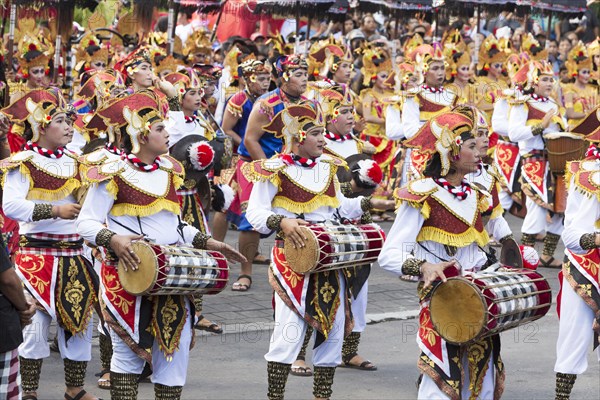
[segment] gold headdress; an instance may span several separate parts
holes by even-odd
[[[565,64],[567,68],[570,77],[576,77],[581,70],[585,69],[592,70],[593,64],[592,58],[588,54],[587,50],[584,44],[580,40],[569,52]]]
[[[18,44],[19,62],[24,73],[27,74],[31,68],[40,67],[48,68],[53,51],[53,47],[47,43],[42,42],[36,37],[34,32],[23,32],[22,36]]]
[[[531,60],[538,61],[547,60],[548,56],[548,51],[542,48],[540,44],[534,37],[531,33],[526,34],[528,35],[523,36],[521,46],[521,51],[525,52],[529,55]]]
[[[197,54],[201,54],[209,56],[212,54],[212,44],[211,44],[208,31],[204,29],[200,29],[195,31],[190,35],[186,41],[185,46],[183,50],[183,55],[188,56]]]
[[[446,62],[448,66],[446,70],[446,79],[450,79],[456,77],[458,69],[462,66],[466,65],[469,66],[471,65],[471,58],[468,51],[465,50],[466,48],[462,50],[453,43],[447,43],[444,47],[444,53]]]
[[[491,64],[498,63],[504,63],[511,52],[509,42],[504,39],[498,40],[493,35],[489,35],[482,43],[479,52],[478,70],[488,71]]]
[[[75,69],[80,70],[84,66],[89,68],[94,62],[103,61],[108,67],[109,58],[110,54],[108,49],[97,36],[90,32],[81,39],[77,49],[76,57],[79,61]]]
[[[383,71],[391,72],[392,68],[392,62],[387,52],[383,48],[372,46],[368,43],[362,50],[363,67],[361,68],[361,72],[363,75],[363,85],[367,86],[368,85],[375,80],[378,74]]]

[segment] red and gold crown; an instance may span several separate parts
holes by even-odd
[[[203,86],[202,82],[193,69],[187,68],[179,72],[173,72],[165,76],[164,79],[172,84],[176,89],[181,100],[187,91],[191,89],[198,89],[203,91]]]
[[[552,65],[549,62],[545,61],[531,61],[523,65],[512,78],[513,84],[523,88],[523,90],[530,90],[538,83],[541,76],[545,75],[550,76],[554,76]]]
[[[600,38],[596,38],[595,40],[591,42],[587,45],[588,55],[589,57],[593,58],[593,56],[598,55],[600,56]]]
[[[276,70],[278,74],[282,78],[287,81],[289,78],[292,72],[298,69],[303,69],[308,70],[308,64],[306,60],[302,55],[294,54],[288,54],[290,55],[281,56],[276,60],[275,65]]]
[[[337,84],[330,87],[319,90],[317,101],[321,106],[325,119],[335,119],[339,114],[339,110],[343,107],[354,107],[353,97],[351,91],[347,85],[337,85]]]
[[[115,65],[115,69],[122,73],[124,77],[129,77],[136,72],[139,65],[143,63],[149,63],[152,67],[152,61],[148,49],[144,47],[140,47],[133,51]]]
[[[506,68],[508,75],[508,77],[512,80],[513,77],[518,71],[522,66],[530,61],[529,55],[524,52],[518,53],[520,54],[513,53],[508,56],[506,63]]]
[[[31,127],[33,135],[31,141],[35,142],[39,140],[40,128],[47,126],[57,114],[66,113],[71,116],[75,116],[75,110],[63,97],[60,91],[52,89],[36,89],[29,92],[1,111],[13,122],[28,122]]]
[[[316,77],[321,76],[326,76],[329,71],[335,72],[339,68],[339,64],[343,62],[352,63],[353,59],[349,49],[331,38],[326,41],[318,42],[311,47],[311,51],[308,57],[308,62],[309,66],[308,73]]]
[[[459,155],[460,147],[464,141],[474,136],[474,123],[473,119],[461,113],[455,112],[446,112],[436,116],[425,123],[413,137],[405,141],[406,146],[412,148],[416,148],[425,153],[430,154],[439,153],[442,165],[442,176],[447,175],[450,169],[450,165],[451,157]]]
[[[118,99],[109,103],[104,107],[96,112],[100,117],[104,119],[105,124],[115,129],[126,127],[126,131],[131,140],[132,146],[132,153],[137,153],[140,149],[139,137],[147,135],[150,131],[151,125],[166,118],[165,111],[161,100],[153,90],[142,90],[129,96]],[[113,139],[109,141],[114,142],[114,137]]]
[[[200,80],[203,86],[210,81],[217,81],[221,78],[222,74],[222,68],[218,66],[214,65],[206,64],[194,64],[193,68]]]
[[[256,75],[263,74],[270,74],[271,70],[270,66],[261,61],[257,60],[253,53],[247,57],[239,64],[237,74],[247,80],[251,82],[256,82]]]
[[[284,146],[283,153],[289,153],[292,149],[292,144],[294,139],[301,143],[306,137],[308,130],[316,126],[325,129],[325,123],[323,115],[318,104],[310,101],[301,101],[303,102],[288,106],[278,113],[267,125],[263,126],[263,130],[272,133],[275,137],[284,139]]]
[[[569,52],[565,64],[567,68],[570,77],[576,77],[580,71],[586,69],[591,71],[593,66],[592,59],[589,55],[585,45],[580,40]]]
[[[76,98],[89,102],[96,97],[98,107],[99,107],[112,96],[113,90],[119,88],[125,89],[123,82],[116,76],[120,74],[113,70],[107,70],[103,71],[97,71],[93,72],[81,87],[77,93]]]

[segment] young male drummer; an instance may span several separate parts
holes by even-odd
[[[151,296],[135,296],[126,292],[121,285],[117,272],[117,262],[121,261],[126,268],[136,270],[140,261],[131,246],[133,240],[143,239],[162,245],[191,243],[196,248],[217,250],[237,261],[246,260],[230,246],[215,240],[179,220],[180,210],[176,189],[182,185],[183,168],[179,162],[164,154],[168,152],[169,136],[166,130],[160,100],[153,91],[141,91],[111,104],[112,112],[105,115],[113,125],[118,125],[117,121],[123,119],[127,122],[122,130],[125,158],[86,169],[87,179],[96,184],[90,188],[77,223],[78,233],[91,243],[105,248],[109,254],[102,267],[101,275],[105,288],[103,299],[106,305],[104,315],[112,329],[113,355],[111,363],[111,399],[137,399],[138,378],[147,362],[152,362],[155,396],[161,399],[179,399],[186,379],[190,346],[192,342],[193,306],[187,296],[175,295]]]
[[[593,143],[589,148],[584,160],[568,164],[567,181],[569,185],[567,207],[565,213],[565,227],[562,238],[566,248],[565,252],[566,256],[562,272],[559,334],[557,344],[557,359],[554,368],[556,375],[556,400],[568,400],[577,375],[586,372],[588,352],[599,345],[600,325],[600,278],[597,272],[600,261],[600,190],[598,184],[600,180],[600,135],[597,130],[595,134],[585,138]],[[587,118],[595,118],[595,112]]]
[[[287,379],[291,366],[301,348],[307,325],[313,326],[318,332],[313,356],[314,374],[313,396],[319,400],[331,397],[333,379],[336,366],[340,364],[345,323],[348,316],[345,275],[339,271],[326,271],[301,275],[291,270],[283,250],[283,238],[292,242],[296,248],[305,246],[305,239],[300,227],[333,219],[336,208],[341,216],[353,219],[372,207],[383,209],[393,207],[393,201],[373,200],[368,197],[346,198],[338,189],[336,170],[346,164],[341,159],[322,154],[326,143],[323,136],[325,123],[317,105],[309,102],[302,102],[296,105],[290,105],[276,115],[264,130],[284,139],[284,152],[269,159],[248,163],[245,171],[255,182],[250,198],[246,216],[254,228],[261,233],[278,232],[279,239],[272,251],[272,262],[268,276],[275,293],[275,326],[269,351],[266,355],[268,376],[268,399],[283,399]],[[299,327],[300,332],[289,332],[291,326]]]

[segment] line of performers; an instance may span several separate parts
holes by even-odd
[[[219,118],[213,117],[219,105],[212,95],[221,69],[205,64],[182,65],[181,61],[154,57],[152,44],[141,46],[107,70],[108,54],[95,36],[84,42],[86,68],[74,104],[67,103],[59,89],[38,87],[34,79],[48,63],[47,43],[24,33],[21,42],[23,70],[29,71],[27,84],[20,84],[2,113],[12,124],[3,148],[13,154],[2,161],[2,209],[8,220],[11,253],[17,272],[37,310],[18,350],[24,399],[35,399],[44,392],[39,383],[43,360],[49,356],[48,342],[39,339],[53,320],[58,323],[58,347],[65,366],[65,399],[85,400],[96,398],[82,388],[91,351],[92,311],[98,309],[103,382],[114,400],[136,399],[140,377],[151,367],[156,399],[179,399],[186,379],[203,290],[193,291],[185,273],[153,282],[155,295],[128,290],[123,275],[138,270],[143,261],[135,245],[145,241],[161,251],[151,257],[161,264],[185,255],[168,256],[172,245],[207,250],[201,261],[189,255],[188,263],[206,263],[206,257],[218,253],[243,266],[233,290],[250,290],[252,267],[261,235],[277,234],[270,257],[269,280],[274,292],[275,326],[267,355],[268,399],[283,399],[289,372],[307,373],[301,362],[313,331],[314,398],[330,399],[337,365],[375,371],[375,365],[358,355],[360,336],[364,329],[370,265],[378,256],[363,261],[377,237],[371,215],[397,209],[389,239],[379,246],[378,262],[385,270],[419,282],[419,368],[422,374],[418,398],[500,398],[505,384],[498,333],[461,345],[447,341],[430,320],[431,290],[454,274],[464,276],[482,271],[493,262],[484,248],[492,238],[503,244],[514,240],[503,213],[514,205],[526,209],[521,242],[533,246],[538,233],[545,233],[541,264],[555,266],[554,253],[561,234],[567,251],[562,270],[561,314],[557,354],[557,399],[568,399],[576,376],[587,369],[586,352],[597,344],[600,331],[600,203],[600,120],[586,106],[577,87],[565,94],[569,122],[555,98],[553,72],[532,45],[517,55],[491,36],[483,43],[479,61],[488,75],[486,87],[459,80],[460,70],[471,62],[459,35],[447,34],[442,44],[425,45],[416,38],[405,45],[406,62],[394,66],[387,50],[372,43],[360,48],[364,91],[358,96],[348,86],[355,59],[348,47],[331,40],[315,43],[307,59],[295,54],[281,55],[268,64],[237,47],[232,50],[228,73],[235,81]],[[552,170],[548,158],[548,141],[569,128],[569,138],[592,142],[584,156]],[[318,268],[303,274],[290,254],[304,251],[341,261],[345,268]],[[324,226],[339,240],[324,249],[311,247],[309,230]],[[234,216],[240,233],[239,252],[223,242],[229,213]],[[570,65],[580,75],[591,68],[591,59],[581,47]],[[561,176],[569,190],[565,209],[557,208],[557,176]],[[215,210],[215,240],[206,223],[210,207]],[[499,77],[503,67],[510,73],[510,86]]]

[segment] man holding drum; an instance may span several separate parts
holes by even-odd
[[[563,215],[554,211],[554,194],[556,187],[555,180],[550,171],[543,135],[548,133],[564,131],[567,123],[560,114],[559,107],[550,97],[554,82],[552,65],[545,61],[532,61],[523,65],[513,77],[513,82],[522,88],[522,95],[512,101],[509,116],[508,136],[512,142],[518,142],[522,163],[522,191],[527,197],[526,201],[527,213],[523,221],[521,241],[523,245],[534,246],[537,233],[545,233],[543,253],[540,262],[547,267],[559,267],[560,263],[553,258],[563,227]]]
[[[307,237],[302,228],[314,223],[328,222],[333,219],[336,208],[342,217],[357,218],[365,211],[372,207],[387,209],[393,206],[393,201],[373,200],[368,197],[345,198],[339,190],[336,175],[337,169],[346,165],[342,160],[323,154],[325,122],[318,106],[310,102],[302,102],[296,105],[291,105],[277,114],[264,130],[284,139],[284,152],[271,158],[247,164],[245,174],[253,178],[254,184],[246,215],[253,227],[261,233],[278,232],[278,239],[272,251],[272,262],[269,272],[270,282],[275,291],[275,326],[269,351],[266,355],[269,387],[268,399],[283,399],[288,373],[302,346],[304,334],[309,324],[318,330],[313,357],[314,377],[313,395],[319,399],[329,398],[336,366],[341,363],[341,350],[344,334],[351,325],[344,274],[338,271],[314,271],[307,274],[298,273],[293,270],[295,261],[286,259],[282,237],[287,242],[284,247],[292,247],[296,250],[305,248]]]
[[[19,346],[20,365],[24,398],[36,399],[43,360],[50,355],[49,346],[43,335],[47,333],[53,319],[58,322],[58,346],[64,365],[66,390],[64,398],[88,400],[94,397],[83,389],[87,365],[91,357],[92,309],[97,297],[97,280],[90,264],[83,256],[83,240],[76,230],[75,221],[82,207],[76,202],[73,192],[81,186],[77,156],[64,148],[73,136],[73,125],[74,109],[66,104],[60,93],[52,90],[37,89],[31,91],[2,111],[14,121],[24,123],[26,142],[22,151],[3,161],[0,167],[4,173],[3,186],[3,209],[7,217],[19,222],[20,239],[19,248],[14,257],[17,271],[25,287],[34,299],[39,311],[33,317],[32,324],[24,333],[24,342]]]
[[[556,363],[554,369],[556,373],[556,400],[569,400],[571,390],[578,374],[584,373],[587,368],[587,354],[590,349],[590,343],[594,349],[600,344],[598,340],[600,332],[600,293],[598,289],[600,285],[598,270],[600,262],[600,150],[598,146],[600,135],[598,130],[585,138],[593,143],[589,148],[584,160],[569,163],[567,167],[568,199],[565,214],[565,228],[562,238],[566,248],[565,252],[566,256],[562,272],[560,308],[561,309]]]
[[[113,355],[111,363],[111,398],[123,400],[137,399],[138,378],[146,362],[152,362],[156,398],[179,400],[186,377],[190,348],[192,344],[193,305],[188,297],[183,295],[144,296],[131,294],[124,289],[116,267],[118,262],[122,272],[137,270],[140,259],[133,250],[131,241],[144,239],[159,245],[191,243],[197,248],[218,250],[235,261],[245,261],[244,257],[228,245],[216,241],[180,220],[180,207],[176,193],[183,180],[183,168],[177,160],[165,155],[168,151],[169,137],[164,124],[163,104],[153,91],[140,91],[110,105],[113,112],[106,114],[110,124],[116,125],[115,120],[125,119],[126,123],[121,129],[125,154],[123,159],[86,169],[87,179],[95,184],[89,190],[77,224],[78,232],[88,241],[107,250],[107,256],[103,265],[101,277],[105,288],[103,299],[105,304],[104,315],[111,328]]]
[[[478,340],[468,345],[450,344],[434,328],[431,318],[429,305],[432,285],[435,281],[446,281],[446,275],[451,271],[463,275],[480,269],[487,263],[487,256],[481,249],[489,240],[480,212],[490,209],[489,197],[466,181],[466,176],[479,170],[480,156],[475,136],[476,124],[472,117],[454,112],[445,112],[428,121],[406,144],[432,156],[424,171],[425,177],[411,182],[394,193],[400,203],[395,221],[378,260],[383,268],[400,275],[418,276],[421,281],[418,291],[421,302],[420,325],[417,342],[421,352],[418,365],[424,376],[419,388],[418,399],[497,398],[503,391],[504,369],[499,353],[499,335]],[[511,234],[506,224],[495,224],[487,227],[493,235],[501,240]]]

